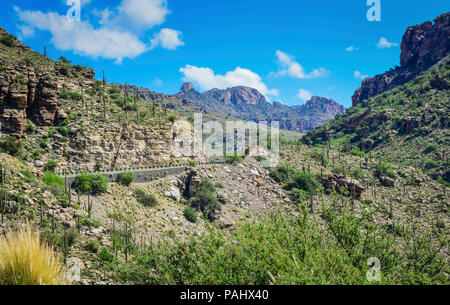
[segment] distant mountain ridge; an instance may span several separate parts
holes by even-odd
[[[337,114],[345,112],[346,108],[335,101],[327,98],[314,96],[303,105],[299,105],[290,107],[279,102],[269,103],[264,96],[256,89],[243,86],[239,86],[226,89],[212,89],[203,93],[198,92],[191,83],[185,83],[176,96],[190,101],[208,111],[222,115],[230,116],[249,121],[279,121],[282,129],[299,132],[305,132],[330,120]]]

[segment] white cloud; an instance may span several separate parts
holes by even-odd
[[[369,75],[365,75],[360,72],[361,71],[356,70],[355,72],[354,70],[354,78],[362,80],[366,79],[368,76]]]
[[[329,76],[330,72],[324,68],[314,69],[311,73],[306,73],[305,69],[297,62],[296,62],[294,57],[290,55],[279,50],[277,50],[276,53],[281,70],[275,73],[270,73],[278,77],[286,76],[287,75],[295,78],[304,79],[318,78],[325,77]]]
[[[139,37],[149,29],[164,22],[166,17],[169,13],[166,0],[122,0],[117,8],[107,8],[101,11],[91,11],[94,15],[98,16],[100,27],[95,27],[85,18],[79,22],[71,22],[63,15],[53,12],[46,13],[39,11],[23,11],[17,7],[14,7],[22,24],[17,25],[23,38],[34,34],[35,29],[49,31],[52,35],[52,42],[58,50],[71,51],[77,54],[98,58],[115,59],[117,63],[121,63],[124,58],[134,58],[158,45],[164,48],[173,50],[177,47],[184,44],[179,38],[180,32],[169,29],[164,29],[155,36],[150,45],[142,41]],[[81,4],[88,4],[91,0],[84,0]]]
[[[35,30],[33,27],[25,25],[21,25],[17,27],[20,30],[19,37],[20,40],[24,38],[28,38],[34,36],[35,32]]]
[[[238,67],[233,71],[229,71],[224,75],[216,75],[212,69],[204,67],[198,67],[190,65],[186,65],[185,67],[180,68],[180,72],[184,74],[183,80],[186,82],[191,82],[199,86],[203,91],[215,88],[220,89],[225,89],[237,86],[245,86],[257,89],[259,91],[264,95],[278,96],[279,94],[278,90],[274,89],[269,89],[262,81],[260,76],[250,70]]]
[[[150,49],[153,49],[159,45],[165,49],[174,50],[178,47],[184,45],[184,42],[180,40],[179,36],[181,35],[181,32],[174,30],[166,28],[163,28],[159,33],[155,34],[153,39],[151,39],[151,44]]]
[[[348,47],[345,49],[347,52],[350,52],[358,50],[358,48],[357,48],[352,45]]]
[[[110,27],[118,28],[137,31],[144,31],[149,29],[156,25],[162,24],[169,13],[166,0],[122,0],[121,4],[116,9],[112,11],[107,8],[101,14],[102,16],[101,23]]]
[[[303,89],[299,89],[297,96],[300,99],[304,101],[309,101],[312,97],[312,95],[310,91]]]
[[[131,33],[113,30],[103,27],[95,29],[87,22],[71,22],[64,16],[54,13],[45,13],[38,11],[22,11],[16,8],[20,20],[25,23],[30,27],[42,30],[48,30],[52,35],[52,43],[59,49],[65,51],[71,50],[78,54],[94,57],[102,57],[108,59],[115,59],[119,64],[125,58],[134,58],[143,53],[149,48]]]
[[[389,42],[385,37],[381,37],[377,45],[377,47],[381,49],[382,48],[390,48],[396,46],[398,46],[398,43]]]

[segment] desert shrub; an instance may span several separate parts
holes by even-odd
[[[353,148],[352,150],[351,148],[350,154],[354,156],[364,157],[365,153],[358,148]]]
[[[98,260],[103,263],[111,263],[114,259],[114,255],[106,248],[102,248],[98,255]]]
[[[4,152],[6,153],[14,156],[18,156],[22,150],[23,146],[23,142],[19,140],[14,137],[10,136],[5,136],[0,139],[0,149]]]
[[[61,99],[70,99],[71,97],[70,93],[63,89],[60,93],[59,91],[59,94],[58,94]]]
[[[94,174],[85,172],[78,175],[72,185],[73,189],[74,188],[82,193],[89,193],[100,194],[106,192],[108,187],[108,179],[100,174]]]
[[[4,238],[0,239],[0,285],[52,285],[63,284],[66,282],[64,272],[64,268],[60,263],[55,255],[52,248],[40,242],[39,233],[32,231],[29,225],[25,229],[21,229],[16,233],[10,233]]]
[[[375,166],[375,174],[379,177],[387,176],[393,178],[394,180],[397,176],[393,170],[391,164],[384,162],[379,161]]]
[[[225,162],[232,165],[234,164],[241,163],[243,162],[243,158],[235,153],[234,155],[230,156],[225,156]]]
[[[448,284],[445,248],[448,243],[448,239],[417,233],[413,238],[406,229],[404,235],[395,237],[377,225],[368,221],[369,215],[356,216],[350,209],[326,208],[322,214],[325,226],[318,225],[314,215],[309,214],[303,204],[298,215],[278,210],[261,217],[256,221],[248,221],[236,226],[232,232],[225,232],[211,228],[208,232],[199,236],[192,236],[188,240],[162,241],[154,244],[127,263],[117,264],[114,274],[117,281],[125,284],[198,285],[204,284],[227,285],[274,285],[337,284],[342,285],[377,284],[369,281],[366,275],[371,266],[366,265],[369,258],[376,257],[380,259],[381,267],[381,284]]]
[[[96,240],[91,240],[84,246],[85,250],[86,250],[92,253],[97,253],[99,249],[99,242]]]
[[[306,191],[302,189],[294,188],[290,191],[290,195],[296,204],[301,204],[301,203],[306,201],[310,196],[310,194]]]
[[[69,129],[66,127],[62,126],[58,126],[56,129],[62,136],[67,137],[69,133]]]
[[[276,181],[282,183],[280,182],[285,182],[289,180],[293,175],[295,173],[295,169],[293,165],[286,163],[283,162],[278,164],[278,166],[270,171],[270,176]]]
[[[75,101],[81,101],[83,98],[82,94],[78,92],[74,92],[70,93],[70,98]]]
[[[27,119],[26,128],[25,126],[25,131],[28,133],[34,133],[36,131],[36,127],[33,123],[32,121],[28,120]]]
[[[425,170],[427,170],[435,168],[439,166],[439,163],[437,161],[431,160],[427,160],[424,165]]]
[[[156,197],[152,194],[147,193],[143,190],[139,188],[137,188],[134,192],[136,199],[139,203],[145,206],[152,207],[158,205],[158,201]]]
[[[59,57],[59,61],[60,61],[65,64],[69,64],[67,65],[71,64],[71,61],[64,57],[65,56],[61,56]]]
[[[193,160],[190,160],[189,162],[189,166],[192,167],[196,167],[197,166],[197,162]]]
[[[207,178],[203,178],[201,182],[200,186],[195,192],[193,198],[191,198],[191,203],[192,207],[198,210],[202,211],[203,215],[207,217],[212,221],[214,218],[218,210],[221,210],[221,205],[217,198],[215,194],[215,187]]]
[[[53,195],[60,199],[61,202],[64,201],[67,195],[65,187],[65,183],[63,179],[61,177],[57,175],[52,172],[46,172],[43,176],[42,180],[44,184],[43,189],[50,191]]]
[[[433,153],[431,152],[436,152],[438,148],[438,145],[435,143],[431,143],[433,144],[430,144],[425,148],[423,152],[426,154]]]
[[[187,220],[193,223],[195,223],[197,220],[197,215],[195,210],[191,207],[186,207],[184,210],[184,215]]]
[[[313,173],[296,171],[288,183],[288,189],[292,189],[295,188],[306,191],[307,193],[312,194],[310,193],[315,194],[320,188],[320,184],[316,179]]]
[[[123,172],[118,175],[118,182],[123,185],[128,186],[130,186],[132,182],[133,182],[135,177],[133,173],[131,172]]]
[[[11,35],[6,33],[2,35],[0,39],[0,42],[6,46],[11,47],[15,46],[16,44],[16,39]]]
[[[364,172],[361,168],[357,167],[351,170],[351,176],[355,179],[359,180],[363,178],[364,176]]]
[[[327,167],[329,163],[329,161],[327,158],[325,153],[318,151],[320,150],[314,149],[311,155],[311,159],[312,158],[318,162],[323,166]]]
[[[58,163],[57,162],[53,160],[50,160],[45,163],[44,168],[45,171],[49,171],[54,172],[54,170],[58,167]]]
[[[42,181],[47,185],[52,186],[59,185],[63,186],[65,185],[64,181],[61,177],[57,175],[52,172],[46,172],[43,176]]]

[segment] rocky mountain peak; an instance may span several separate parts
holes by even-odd
[[[195,89],[192,83],[188,82],[187,82],[183,84],[180,90],[180,93],[178,94],[183,94]]]
[[[445,13],[435,19],[434,24],[429,21],[408,28],[402,38],[400,61],[401,66],[384,73],[371,78],[365,79],[362,83],[361,87],[356,90],[352,98],[352,105],[355,106],[365,100],[384,92],[406,83],[411,80],[446,56],[450,50],[450,13]]]
[[[450,51],[450,44],[449,40],[450,34],[450,13],[446,13],[436,18],[433,23],[429,21],[421,24],[409,27],[406,31],[402,39],[400,61],[401,66],[413,65],[420,69],[426,68],[437,61],[438,58],[442,58]]]

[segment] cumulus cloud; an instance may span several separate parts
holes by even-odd
[[[354,70],[354,78],[357,79],[363,80],[367,78],[368,76],[369,75],[365,75],[360,72],[361,71],[356,70],[355,72]]]
[[[289,76],[300,79],[306,79],[326,77],[329,76],[330,72],[324,68],[314,69],[312,72],[308,73],[305,70],[298,62],[296,62],[294,57],[277,49],[276,54],[279,64],[281,68],[277,73],[271,73],[277,77]]]
[[[392,48],[390,47],[398,46],[398,43],[389,42],[385,37],[381,37],[377,45],[377,47],[381,49],[384,48]]]
[[[174,30],[166,28],[163,28],[159,33],[155,34],[153,39],[151,39],[151,44],[150,49],[154,49],[155,47],[160,46],[166,49],[173,50],[174,50],[178,47],[184,45],[184,42],[180,40],[181,32]]]
[[[147,46],[131,33],[114,30],[103,27],[96,29],[87,22],[71,22],[64,16],[54,13],[45,13],[38,11],[22,11],[16,8],[20,20],[25,23],[30,27],[42,30],[48,30],[52,35],[52,43],[59,49],[65,51],[73,51],[78,54],[94,57],[102,57],[108,59],[114,59],[119,63],[125,58],[134,58],[141,54],[147,50]]]
[[[303,89],[299,89],[297,96],[300,99],[304,101],[309,101],[312,97],[312,95],[310,91]]]
[[[350,52],[358,50],[358,48],[357,48],[352,45],[348,47],[345,49],[347,52]]]
[[[144,31],[149,29],[164,22],[166,17],[169,13],[166,0],[122,0],[121,4],[116,9],[112,10],[108,8],[101,12],[102,20],[99,22],[110,27],[136,31]]]
[[[101,11],[93,11],[93,14],[99,17],[99,26],[95,27],[86,19],[79,22],[71,22],[65,16],[54,12],[29,11],[14,7],[21,22],[18,26],[21,36],[26,38],[34,34],[35,29],[49,31],[52,35],[52,42],[58,50],[71,51],[77,54],[95,58],[100,57],[108,59],[115,59],[117,63],[121,63],[124,58],[134,58],[159,45],[164,48],[172,50],[184,44],[180,39],[181,32],[165,28],[155,35],[149,44],[142,41],[139,37],[155,26],[164,22],[166,17],[169,13],[166,0],[122,0],[117,8],[107,8]],[[91,0],[84,0],[81,4],[87,4]]]
[[[269,89],[263,82],[260,76],[250,70],[238,67],[233,71],[229,71],[224,75],[216,75],[212,69],[204,67],[198,67],[190,65],[186,65],[185,67],[180,68],[180,72],[184,74],[183,80],[186,82],[191,82],[199,86],[203,91],[215,88],[220,89],[225,89],[237,86],[246,86],[257,89],[259,91],[264,95],[278,96],[279,94],[278,90],[274,89]]]

